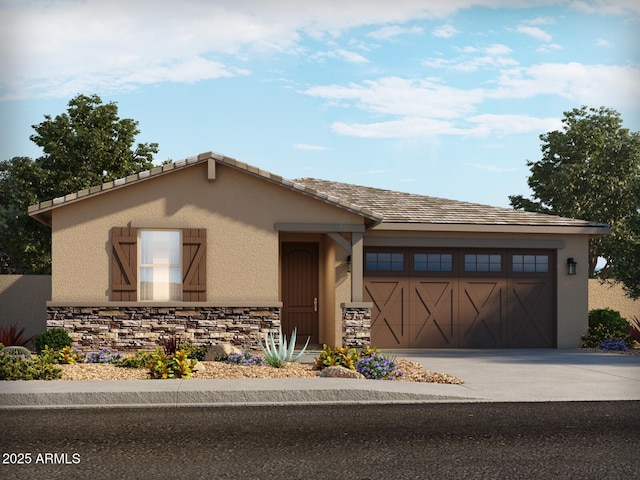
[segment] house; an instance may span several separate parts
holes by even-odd
[[[588,291],[587,274],[589,238],[609,233],[609,226],[585,221],[306,178],[292,181],[215,153],[206,153],[29,207],[29,215],[52,228],[52,296],[47,305],[47,326],[66,328],[78,346],[84,349],[107,347],[122,350],[151,347],[161,338],[175,334],[196,344],[230,343],[253,348],[265,332],[276,331],[280,322],[286,335],[296,328],[301,341],[311,336],[311,344],[362,346],[369,343],[380,348],[467,348],[576,347],[587,328]]]

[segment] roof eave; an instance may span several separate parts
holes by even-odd
[[[371,229],[378,231],[405,231],[428,232],[458,232],[481,233],[528,233],[551,234],[562,234],[598,236],[610,234],[610,226],[605,224],[574,225],[564,224],[559,225],[527,224],[510,225],[506,224],[479,224],[433,223],[395,222],[383,222],[376,225]]]

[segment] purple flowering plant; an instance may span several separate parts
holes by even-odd
[[[91,352],[85,355],[85,363],[96,363],[111,364],[119,362],[122,358],[122,354],[113,352],[107,348],[103,348],[97,352]]]
[[[237,364],[243,366],[261,366],[265,364],[265,362],[263,358],[257,355],[253,355],[250,351],[244,350],[243,352],[236,354],[230,354],[224,363],[233,364]]]
[[[380,380],[378,379],[394,380],[402,376],[403,372],[398,370],[398,366],[396,361],[378,352],[372,352],[370,355],[364,356],[358,359],[355,365],[355,370],[360,373],[366,378]]]
[[[629,350],[625,341],[617,339],[606,339],[597,346],[597,350],[606,351],[620,351],[625,352]]]

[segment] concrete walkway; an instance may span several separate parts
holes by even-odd
[[[465,385],[451,385],[407,382],[318,378],[290,379],[190,380],[72,381],[28,381],[0,382],[0,408],[106,407],[125,406],[192,406],[240,404],[259,405],[314,403],[389,403],[446,402],[610,401],[621,400],[640,400],[640,356],[586,352],[578,350],[535,350],[435,350],[395,351],[390,353],[419,363],[428,370],[457,376],[465,381]],[[315,354],[311,353],[302,359],[310,362]]]

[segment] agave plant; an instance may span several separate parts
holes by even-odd
[[[285,335],[283,335],[281,325],[279,328],[279,339],[277,345],[274,333],[265,334],[264,345],[260,341],[260,347],[264,355],[266,363],[273,367],[278,368],[282,367],[285,362],[295,362],[303,355],[310,341],[309,336],[304,346],[297,355],[293,355],[296,343],[296,329],[294,328],[288,343]]]

